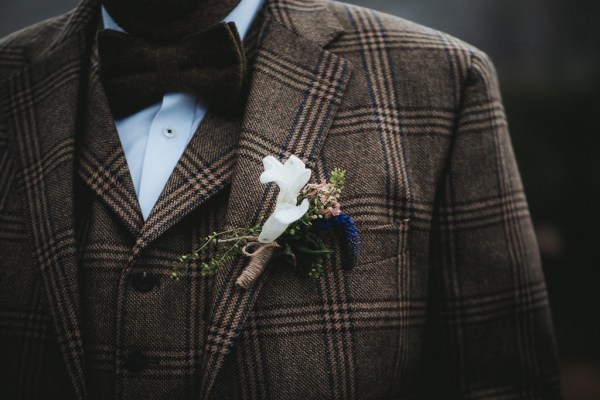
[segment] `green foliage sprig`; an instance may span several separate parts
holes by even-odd
[[[215,273],[223,266],[235,260],[245,245],[251,241],[255,241],[260,233],[261,225],[259,224],[251,228],[236,228],[221,232],[214,232],[205,238],[200,246],[193,250],[191,254],[182,255],[172,267],[171,278],[178,281],[184,273],[188,271],[191,265],[199,261],[199,271],[202,276],[210,275]]]

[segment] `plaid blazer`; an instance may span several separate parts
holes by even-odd
[[[107,151],[95,160],[81,143],[81,110],[95,110],[88,98],[89,56],[99,16],[98,0],[83,0],[72,13],[30,27],[0,40],[0,397],[8,399],[96,399],[102,384],[114,398],[375,399],[560,399],[553,332],[542,271],[529,213],[511,145],[493,64],[484,53],[450,36],[404,20],[354,6],[320,0],[267,0],[258,39],[247,105],[236,136],[216,135],[224,125],[208,117],[203,129],[208,138],[189,147],[149,219],[141,222],[121,155]],[[263,156],[271,154],[284,158],[293,153],[306,161],[318,181],[336,167],[348,170],[343,209],[354,218],[360,230],[364,247],[355,270],[343,270],[340,251],[335,252],[322,279],[300,278],[286,267],[273,265],[249,291],[233,285],[243,266],[241,259],[207,279],[193,273],[176,283],[167,278],[171,261],[214,227],[250,225],[273,210],[276,188],[257,184]],[[140,372],[128,371],[122,364],[136,345],[152,356],[155,364]],[[149,270],[161,284],[146,297],[132,292],[128,282]],[[82,240],[81,207],[102,210],[88,233],[108,240]],[[102,286],[86,276],[89,267],[96,265],[119,271]],[[105,318],[106,342],[94,341],[93,320]],[[89,298],[114,293],[102,303]],[[95,380],[102,369],[109,383]],[[78,178],[88,191],[76,190]]]

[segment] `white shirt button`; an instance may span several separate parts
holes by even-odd
[[[176,130],[172,128],[168,127],[164,128],[163,128],[162,132],[165,137],[169,139],[174,138],[176,135]]]

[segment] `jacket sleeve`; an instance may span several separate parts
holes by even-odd
[[[472,56],[470,69],[464,83],[455,133],[443,180],[438,190],[432,234],[427,329],[423,374],[425,398],[448,399],[560,399],[554,336],[546,289],[537,244],[510,139],[494,66],[485,54],[476,51]]]

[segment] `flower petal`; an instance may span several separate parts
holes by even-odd
[[[300,219],[308,211],[309,207],[309,203],[308,199],[304,199],[300,205],[296,206],[289,207],[288,205],[282,205],[279,210],[276,210],[273,215],[277,221],[283,224],[287,224],[288,225]]]
[[[262,228],[258,241],[264,243],[270,243],[276,240],[285,232],[289,225],[302,217],[309,210],[309,202],[306,198],[301,204],[297,206],[289,203],[283,203],[277,204],[276,208],[272,215],[267,219]]]
[[[301,190],[308,182],[312,173],[310,169],[306,167],[303,161],[296,156],[292,155],[283,164],[272,156],[268,156],[263,159],[264,171],[259,178],[262,183],[267,183],[274,182],[278,185],[279,189],[275,211],[263,225],[259,239],[262,243],[269,243],[275,240],[284,233],[288,225],[299,219],[308,211],[309,205],[308,200],[304,200],[301,205],[297,205],[297,200]]]
[[[298,197],[300,191],[310,179],[312,171],[306,167],[304,163],[297,156],[291,155],[284,164],[280,163],[274,156],[268,156],[263,159],[264,171],[260,177],[261,183],[266,183],[275,182],[278,186],[280,190],[278,197],[278,203],[291,203],[293,199]]]
[[[283,170],[284,166],[273,156],[267,156],[263,159],[264,171],[260,177],[260,183],[268,183],[279,180],[283,177]]]
[[[297,172],[302,171],[306,168],[304,162],[296,156],[292,154],[284,164],[284,167],[291,171]]]
[[[312,172],[310,169],[306,168],[301,171],[298,171],[294,177],[294,180],[290,184],[288,190],[291,193],[295,194],[296,198],[298,196],[302,188],[307,184],[310,179]]]
[[[274,241],[284,233],[288,226],[288,224],[281,223],[275,218],[275,214],[272,214],[267,220],[262,227],[261,232],[259,236],[258,241],[262,243],[270,243]]]

